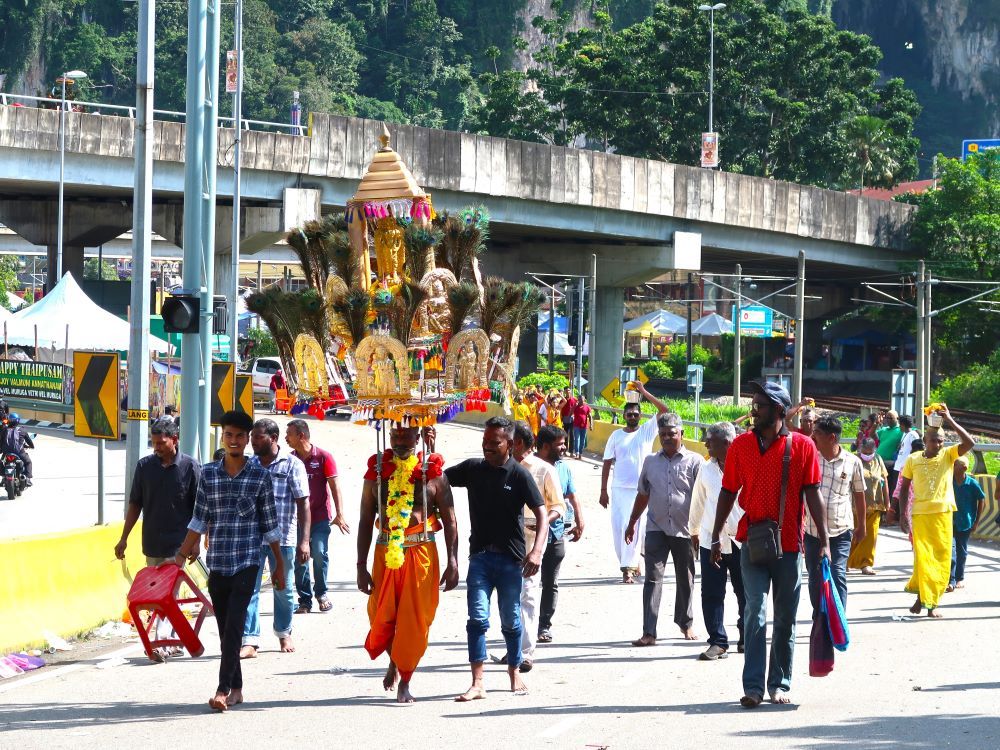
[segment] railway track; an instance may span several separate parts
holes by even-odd
[[[980,436],[1000,440],[1000,415],[981,412],[955,409],[951,411],[954,418],[974,436]],[[825,409],[840,411],[853,414],[860,413],[862,408],[867,407],[874,409],[888,409],[890,403],[886,400],[858,398],[844,396],[820,396],[815,398],[817,407]]]

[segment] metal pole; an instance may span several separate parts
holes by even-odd
[[[587,400],[591,403],[595,402],[596,393],[595,378],[596,356],[596,329],[595,325],[596,305],[597,273],[597,254],[592,254],[591,262],[589,327],[590,331],[588,358],[588,371]]]
[[[200,337],[201,355],[200,359],[201,373],[199,384],[198,414],[201,452],[200,460],[204,463],[210,459],[211,364],[213,353],[213,337],[212,333],[215,247],[216,186],[217,182],[217,131],[221,0],[208,0],[207,5],[204,84],[205,88],[205,116],[202,124],[204,184],[202,193],[201,254],[203,281],[201,288],[201,320]]]
[[[61,78],[60,128],[60,157],[58,199],[56,270],[54,281],[51,275],[51,268],[47,277],[49,291],[58,283],[62,276],[63,257],[64,213],[64,173],[65,151],[65,116],[66,94],[66,77],[65,71]]]
[[[796,287],[796,338],[794,348],[794,353],[792,391],[792,399],[794,405],[802,400],[802,386],[804,355],[804,341],[805,335],[804,324],[805,288],[805,252],[800,249],[798,257],[798,265]]]
[[[191,293],[203,289],[202,269],[204,260],[201,249],[205,185],[204,123],[206,118],[206,70],[207,0],[189,0],[186,96],[185,168],[183,219],[183,288]],[[207,443],[207,429],[203,430],[199,412],[199,380],[205,378],[199,334],[183,334],[181,360],[181,409],[184,427],[180,435],[180,451],[199,459],[203,453],[202,442]]]
[[[915,412],[914,416],[918,430],[922,432],[924,428],[924,421],[925,391],[924,387],[925,373],[924,361],[926,356],[925,317],[925,263],[921,260],[918,264],[916,312],[917,316],[915,389]]]
[[[737,262],[735,272],[735,299],[733,305],[733,319],[734,331],[733,402],[734,406],[739,406],[741,387],[741,314],[742,302],[741,298],[742,278],[742,265]]]
[[[692,324],[693,304],[693,273],[689,272],[687,276],[687,286],[686,290],[687,300],[686,350],[686,358],[688,367],[692,364],[693,358]]]
[[[233,219],[232,223],[231,260],[232,283],[230,291],[230,306],[227,326],[230,337],[230,361],[238,364],[238,307],[237,302],[239,291],[239,250],[241,231],[240,207],[241,203],[241,180],[240,176],[241,160],[243,61],[242,35],[243,17],[243,0],[236,0],[235,9],[235,48],[237,59],[237,85],[233,100],[234,134],[233,179]]]
[[[134,156],[135,164],[133,205],[132,278],[129,325],[130,331],[127,409],[149,410],[149,335],[151,260],[153,151],[154,147],[154,118],[155,0],[139,3],[138,50],[136,85],[136,116],[134,130]],[[146,449],[147,435],[144,422],[137,421],[134,429],[130,427],[126,432],[125,498],[129,497],[136,464]],[[98,260],[100,272],[103,279],[102,260]]]
[[[256,291],[260,292],[262,288],[262,261],[257,261],[256,287]],[[259,331],[261,324],[260,317],[255,315],[255,326]]]
[[[554,349],[555,335],[556,301],[556,296],[555,283],[550,287],[550,307],[548,339],[548,368],[550,373],[555,371]]]
[[[933,345],[932,341],[933,319],[932,291],[933,271],[925,271],[925,293],[924,297],[925,311],[925,323],[924,328],[925,344],[924,348],[925,356],[924,401],[930,404],[933,374]]]
[[[585,343],[584,310],[584,303],[585,285],[584,280],[581,276],[578,280],[577,309],[576,323],[577,329],[576,360],[576,388],[578,392],[582,392],[582,374],[583,348]]]
[[[714,6],[710,11],[710,64],[709,87],[709,103],[708,126],[708,132],[714,132],[713,127],[714,86]]]
[[[97,499],[98,505],[98,520],[97,525],[103,526],[105,522],[105,439],[98,439],[97,452],[97,467],[98,495]]]

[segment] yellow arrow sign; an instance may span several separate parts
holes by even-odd
[[[118,440],[120,435],[120,406],[119,402],[120,380],[119,354],[74,351],[74,432],[75,436],[113,440]]]
[[[234,409],[235,399],[235,364],[228,362],[217,362],[213,361],[211,373],[210,422],[211,426],[221,426],[221,419],[225,413]]]
[[[254,414],[254,404],[253,397],[252,376],[248,375],[236,374],[236,389],[235,410],[244,412],[248,414],[253,418]]]
[[[600,394],[606,401],[616,408],[620,408],[625,403],[625,399],[620,393],[620,382],[619,378],[615,378],[607,384]]]

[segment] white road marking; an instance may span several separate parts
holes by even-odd
[[[583,717],[577,716],[569,717],[556,723],[540,734],[541,738],[555,738],[572,728],[583,721]]]

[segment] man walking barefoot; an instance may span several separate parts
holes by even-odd
[[[469,619],[466,626],[473,685],[455,701],[464,702],[486,698],[483,680],[484,664],[486,657],[486,633],[489,627],[489,605],[492,592],[496,591],[507,655],[507,668],[511,690],[517,695],[527,694],[527,688],[518,671],[521,660],[521,634],[520,599],[522,578],[538,575],[548,528],[543,499],[529,472],[515,460],[512,454],[514,423],[505,417],[493,417],[486,422],[482,445],[484,458],[467,460],[444,471],[449,486],[467,488],[471,527],[469,565],[467,578]],[[526,555],[523,508],[527,505],[535,517],[536,537],[532,548]]]
[[[218,688],[208,705],[220,712],[243,701],[240,645],[247,611],[259,570],[262,544],[267,544],[275,561],[274,586],[279,590],[287,584],[280,549],[281,538],[270,473],[257,463],[252,464],[244,454],[253,424],[250,416],[242,412],[229,411],[221,418],[222,440],[226,453],[221,461],[210,463],[203,468],[192,518],[188,526],[188,532],[175,558],[178,565],[197,560],[201,535],[207,533],[209,538],[207,561],[210,571],[208,584],[219,632],[221,649]]]

